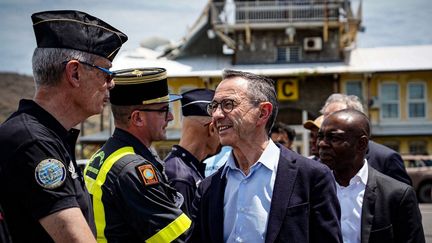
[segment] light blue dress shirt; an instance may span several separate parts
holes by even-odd
[[[233,153],[231,153],[221,175],[226,176],[227,180],[224,197],[224,242],[246,242],[253,243],[264,242],[267,228],[268,218],[276,175],[280,152],[279,148],[269,139],[269,143],[256,163],[251,166],[248,176],[246,175],[235,165]]]
[[[233,149],[229,146],[224,146],[220,149],[222,150],[217,154],[204,160],[203,163],[206,164],[205,171],[205,177],[207,177],[213,174],[214,173],[221,167],[225,164],[232,150]]]

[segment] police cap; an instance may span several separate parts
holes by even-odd
[[[60,48],[73,49],[98,55],[106,58],[112,61],[122,45],[128,38],[125,34],[103,21],[95,17],[83,12],[72,10],[60,10],[58,11],[48,11],[35,13],[31,16],[37,43],[37,47],[42,48]]]
[[[182,103],[182,112],[183,116],[209,116],[208,112],[207,111],[207,106],[212,100],[214,96],[215,91],[207,89],[195,89],[186,92],[182,94],[181,105]]]
[[[114,88],[110,90],[110,104],[122,106],[137,105],[142,105],[159,103],[170,102],[181,99],[181,95],[169,94],[166,70],[163,68],[138,68],[136,69],[127,69],[116,71],[114,79],[115,83]]]

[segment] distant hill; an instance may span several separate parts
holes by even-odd
[[[24,75],[13,73],[0,72],[0,124],[12,114],[18,107],[19,100],[23,98],[32,99],[35,90],[32,76]],[[76,126],[76,128],[81,129],[80,135],[89,135],[101,131],[101,121],[103,124],[102,129],[107,129],[109,126],[110,114],[110,110],[107,106],[103,112],[103,121],[100,115],[95,115],[90,117],[83,123]],[[98,146],[89,146],[81,151],[81,146],[77,146],[77,158],[87,158],[97,150]]]
[[[23,75],[15,73],[10,73],[0,72],[0,124],[11,114],[17,109],[18,103],[20,99],[24,98],[31,99],[34,94],[34,85],[32,76]]]
[[[20,99],[24,98],[28,99],[32,99],[35,91],[34,84],[32,76],[24,75],[13,73],[0,72],[0,124],[12,114],[17,109],[18,105]],[[96,115],[91,117],[86,120],[85,125],[88,130],[85,134],[90,134],[99,130],[100,130],[100,116]],[[109,120],[110,114],[109,109],[105,108],[104,111],[104,127],[109,126],[106,124]]]

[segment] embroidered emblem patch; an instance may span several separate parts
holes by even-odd
[[[154,169],[152,165],[148,164],[144,164],[137,167],[137,169],[140,174],[143,181],[146,186],[156,184],[160,183],[159,182],[158,178]]]
[[[43,160],[39,163],[35,169],[35,178],[38,184],[44,188],[49,189],[54,189],[60,187],[64,182],[66,178],[66,169],[63,163],[56,159],[51,158]]]

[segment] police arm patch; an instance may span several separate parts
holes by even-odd
[[[155,171],[155,170],[151,164],[144,164],[136,167],[138,172],[140,175],[143,181],[145,186],[147,186],[157,184],[159,183],[159,180]]]
[[[63,163],[59,160],[52,158],[41,160],[35,169],[35,178],[37,183],[42,187],[46,189],[54,189],[60,187],[64,182],[66,178],[66,169]]]

